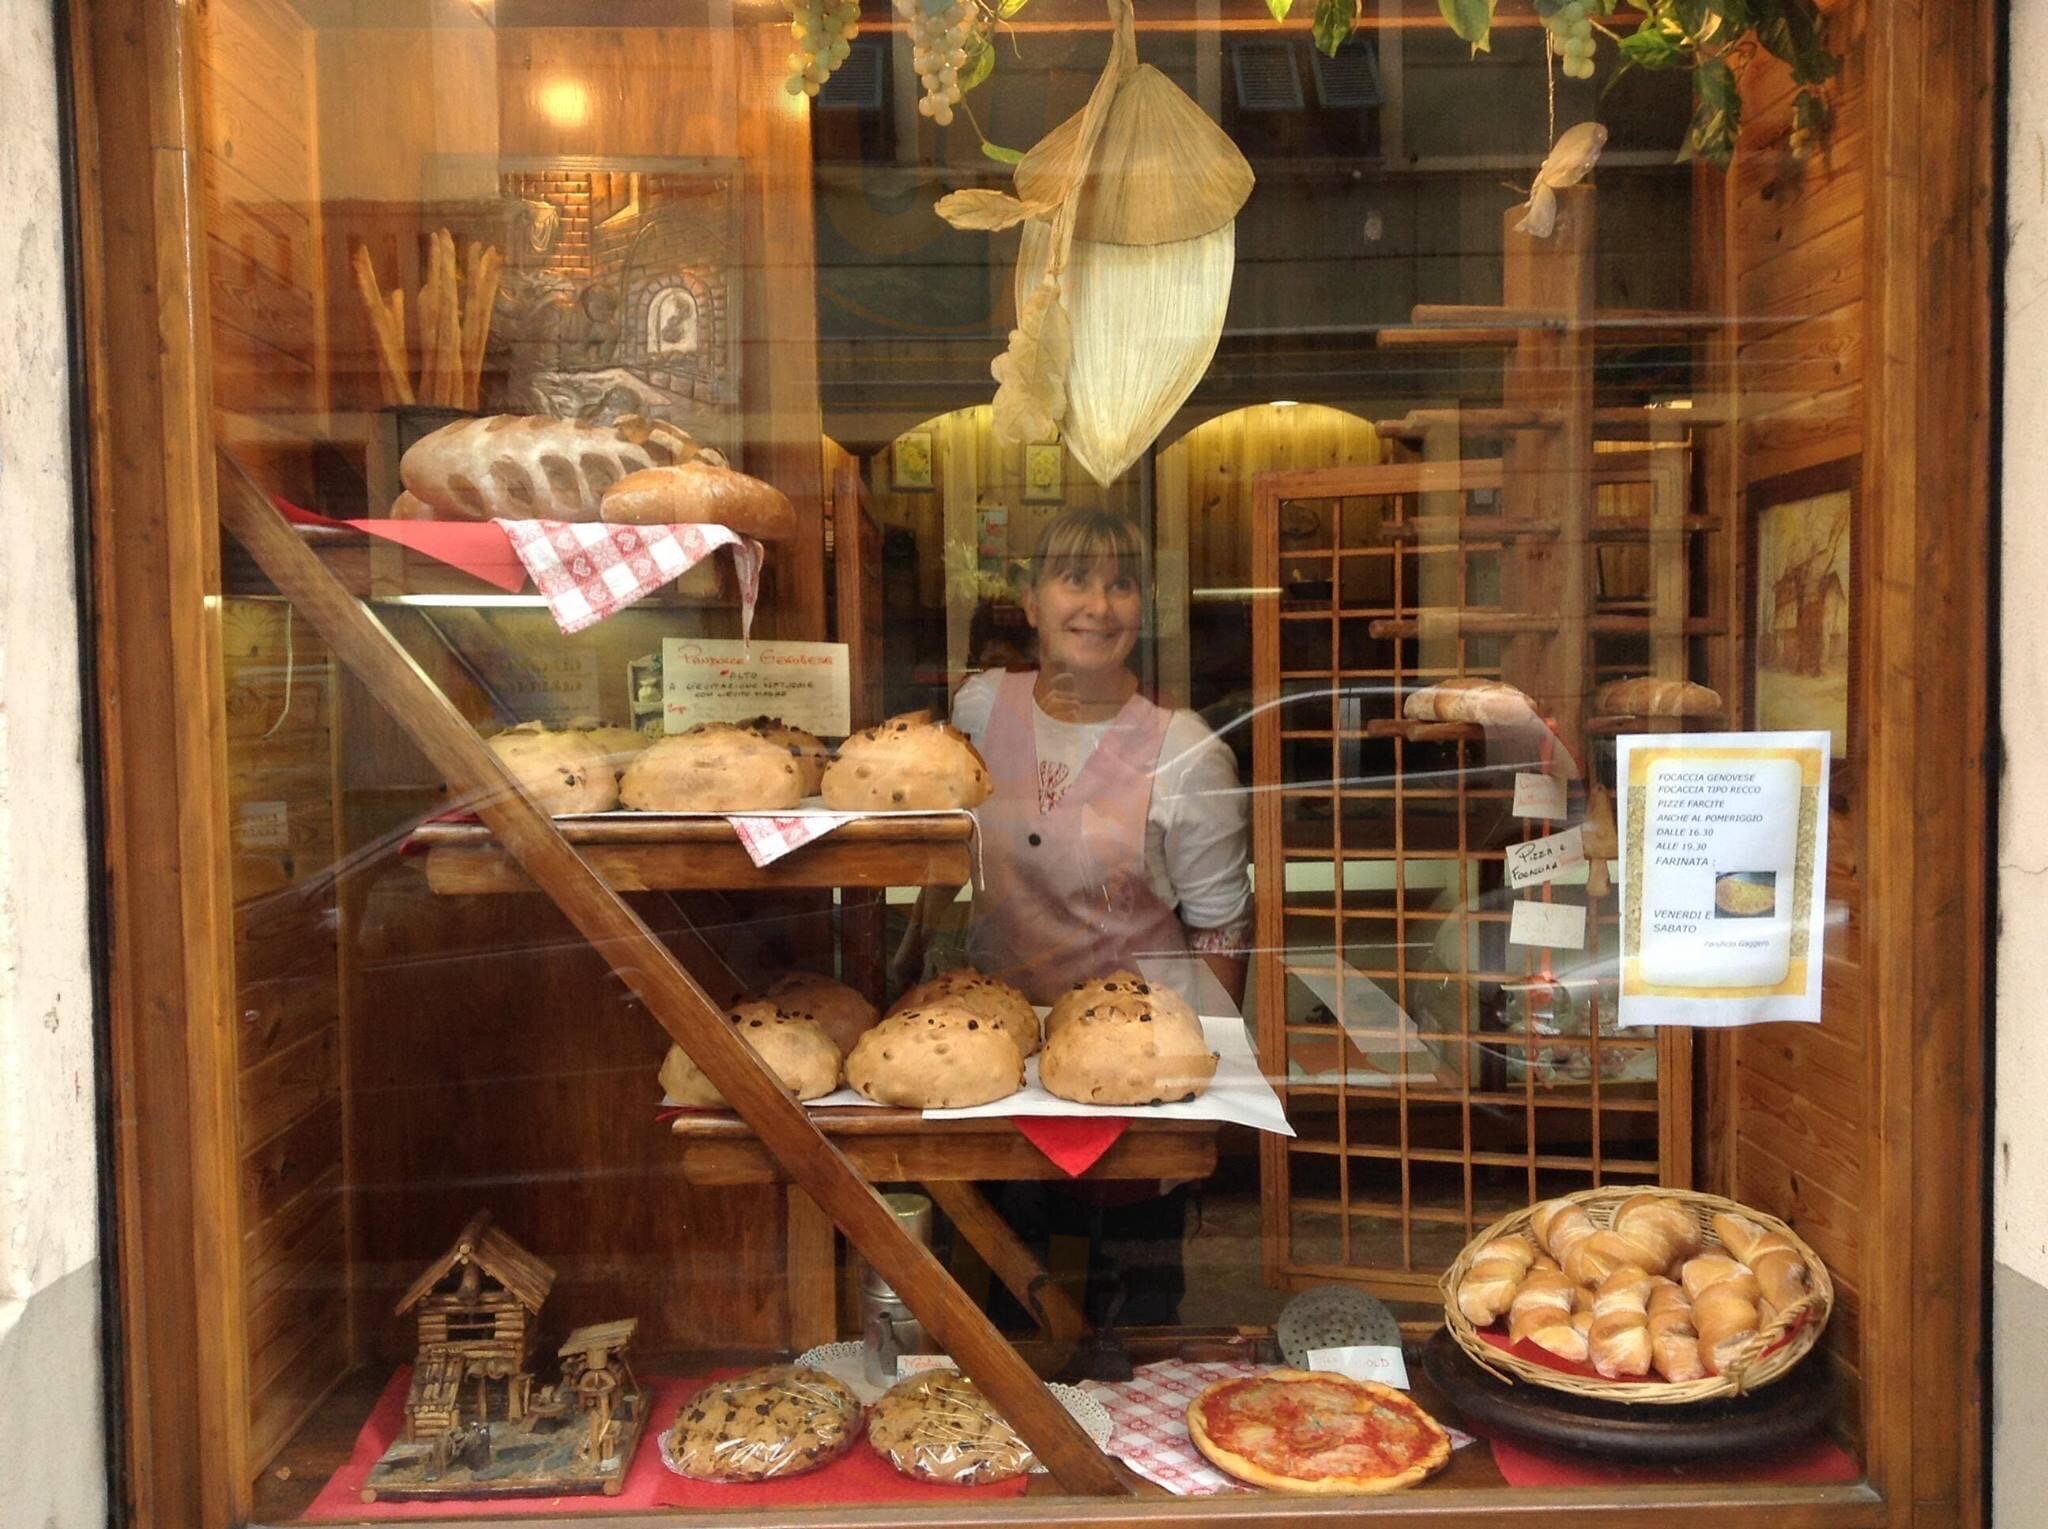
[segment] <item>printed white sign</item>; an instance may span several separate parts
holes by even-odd
[[[738,722],[765,715],[824,737],[844,737],[850,730],[849,650],[845,644],[690,638],[665,639],[662,658],[664,731],[673,735],[703,722]]]
[[[1519,817],[1557,821],[1567,817],[1567,785],[1565,779],[1545,773],[1519,772],[1515,775],[1512,814]]]
[[[237,844],[244,849],[286,849],[290,847],[289,808],[284,801],[249,801],[240,804],[236,833]]]
[[[1822,732],[1627,736],[1618,740],[1623,897],[1621,1023],[1717,1026],[1819,1019],[1827,853],[1829,733]]]
[[[1308,1350],[1306,1356],[1308,1369],[1317,1372],[1342,1374],[1354,1379],[1373,1381],[1405,1391],[1410,1388],[1402,1350],[1397,1346],[1353,1345]]]
[[[1530,900],[1518,900],[1513,905],[1508,939],[1511,944],[1575,950],[1585,948],[1586,910],[1583,904],[1549,903]]]
[[[1525,843],[1509,845],[1505,854],[1507,882],[1512,889],[1559,880],[1562,872],[1585,864],[1581,826],[1576,825],[1559,833]]]

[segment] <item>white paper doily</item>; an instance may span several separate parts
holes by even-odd
[[[876,1386],[866,1378],[864,1367],[865,1345],[856,1339],[820,1345],[805,1352],[794,1361],[797,1366],[822,1370],[843,1382],[866,1404],[873,1404],[888,1388]],[[1113,1430],[1109,1414],[1094,1397],[1074,1386],[1050,1381],[1047,1387],[1099,1448],[1106,1448]]]

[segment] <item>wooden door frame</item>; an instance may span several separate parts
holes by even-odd
[[[1989,885],[1990,442],[1999,7],[1986,0],[1935,7],[1872,4],[1868,39],[1873,148],[1866,257],[1871,309],[1864,468],[1871,603],[1865,688],[1873,858],[1869,909],[1870,1195],[1861,1230],[1871,1269],[1865,1315],[1869,1488],[1427,1496],[1325,1506],[1272,1499],[1107,1506],[1034,1501],[958,1514],[963,1522],[1306,1521],[1368,1515],[1444,1525],[1550,1521],[1595,1510],[1603,1522],[1662,1524],[1687,1506],[1782,1524],[1945,1525],[1979,1522],[1983,1484],[1984,1147]],[[88,467],[109,939],[113,1226],[116,1429],[130,1520],[149,1525],[235,1525],[249,1512],[232,1075],[232,929],[217,602],[219,585],[194,5],[177,0],[69,0],[69,28],[90,443]],[[887,1513],[821,1514],[834,1523],[895,1522]]]

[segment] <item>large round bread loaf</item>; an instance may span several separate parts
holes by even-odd
[[[1459,675],[1413,691],[1404,699],[1404,717],[1414,721],[1511,726],[1535,719],[1535,707],[1524,692],[1504,681]]]
[[[846,1061],[846,1081],[863,1095],[879,1103],[905,1108],[959,1108],[991,1102],[1015,1092],[1023,1082],[1023,1056],[1006,1031],[969,1010],[944,1003],[895,1012],[861,1037]]]
[[[891,1013],[943,1003],[963,1008],[1006,1030],[1024,1057],[1036,1054],[1042,1041],[1037,1013],[1025,996],[1016,989],[971,967],[961,967],[943,973],[905,991],[891,1008]]]
[[[843,1056],[851,1052],[860,1037],[875,1026],[879,1018],[876,1008],[858,991],[829,977],[814,972],[792,971],[780,976],[764,988],[761,996],[784,1012],[818,1023]]]
[[[553,815],[609,811],[618,805],[618,776],[601,749],[581,733],[552,731],[537,723],[525,723],[499,733],[487,741],[491,749],[508,771],[547,813]]]
[[[1178,994],[1153,984],[1144,995],[1125,990],[1120,981],[1118,991],[1105,993],[1097,1002],[1070,1013],[1048,1040],[1040,1062],[1040,1081],[1049,1093],[1075,1102],[1119,1106],[1152,1105],[1193,1099],[1207,1088],[1218,1065],[1192,1009]]]
[[[580,736],[600,750],[617,773],[622,773],[628,764],[652,743],[649,735],[638,730],[585,717],[572,719],[567,725],[566,731]]]
[[[856,1395],[844,1383],[822,1370],[770,1365],[732,1378],[710,1382],[681,1407],[662,1441],[664,1458],[683,1476],[716,1481],[760,1481],[798,1474],[824,1465],[850,1448],[862,1428],[862,1408]]]
[[[1044,1031],[1047,1040],[1084,1010],[1108,1003],[1149,1000],[1154,992],[1153,986],[1137,973],[1127,969],[1120,969],[1103,976],[1078,984],[1053,1003],[1045,1017]]]
[[[802,792],[805,797],[819,794],[824,773],[830,758],[830,752],[820,738],[805,730],[764,715],[736,724],[760,735],[772,743],[785,747],[798,762],[802,775]]]
[[[822,792],[827,806],[838,811],[936,811],[972,808],[985,800],[993,789],[986,765],[965,735],[948,725],[897,718],[849,737],[823,775]]]
[[[798,761],[784,748],[747,729],[712,723],[655,742],[629,764],[619,782],[619,800],[631,811],[702,812],[780,811],[797,806],[802,798],[802,772]]]
[[[840,1052],[819,1023],[784,1012],[768,1000],[745,1000],[728,1012],[727,1019],[796,1099],[809,1100],[835,1091],[840,1079]],[[658,1074],[668,1097],[678,1104],[696,1108],[723,1108],[728,1103],[720,1090],[680,1046],[671,1046]]]
[[[954,1371],[933,1370],[905,1378],[876,1401],[867,1423],[870,1445],[899,1472],[921,1479],[958,1486],[984,1485],[1018,1476],[1035,1468],[1036,1459],[1029,1447],[980,1392],[971,1379]]]
[[[540,416],[502,415],[456,421],[416,441],[402,456],[399,469],[404,488],[436,518],[459,520],[512,519],[596,521],[605,489],[631,473],[692,459],[698,450],[689,436],[674,426],[630,415],[612,426]]]

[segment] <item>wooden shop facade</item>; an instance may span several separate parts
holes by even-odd
[[[130,1521],[155,1527],[374,1521],[419,1498],[462,1523],[592,1515],[618,1522],[1301,1522],[1333,1514],[1419,1523],[1970,1525],[1983,1517],[1993,250],[1998,7],[1688,0],[786,0],[72,0],[69,25],[110,1015],[116,1446]],[[1392,1349],[1418,1434],[1458,1444],[1415,1485],[1375,1494],[1299,1438],[1263,1487],[1183,1423],[1215,1397],[1366,1396]],[[891,1454],[902,1390],[953,1363],[1038,1470]],[[688,1432],[720,1384],[788,1365],[735,1452],[836,1385],[874,1408],[834,1435],[805,1410],[755,1467],[701,1468]],[[1754,813],[1685,815],[1660,793],[1703,778],[1758,797]],[[1137,1024],[1199,1026],[1193,1073],[1169,1067]],[[1104,1004],[1067,1017],[1047,998],[1099,978]]]

